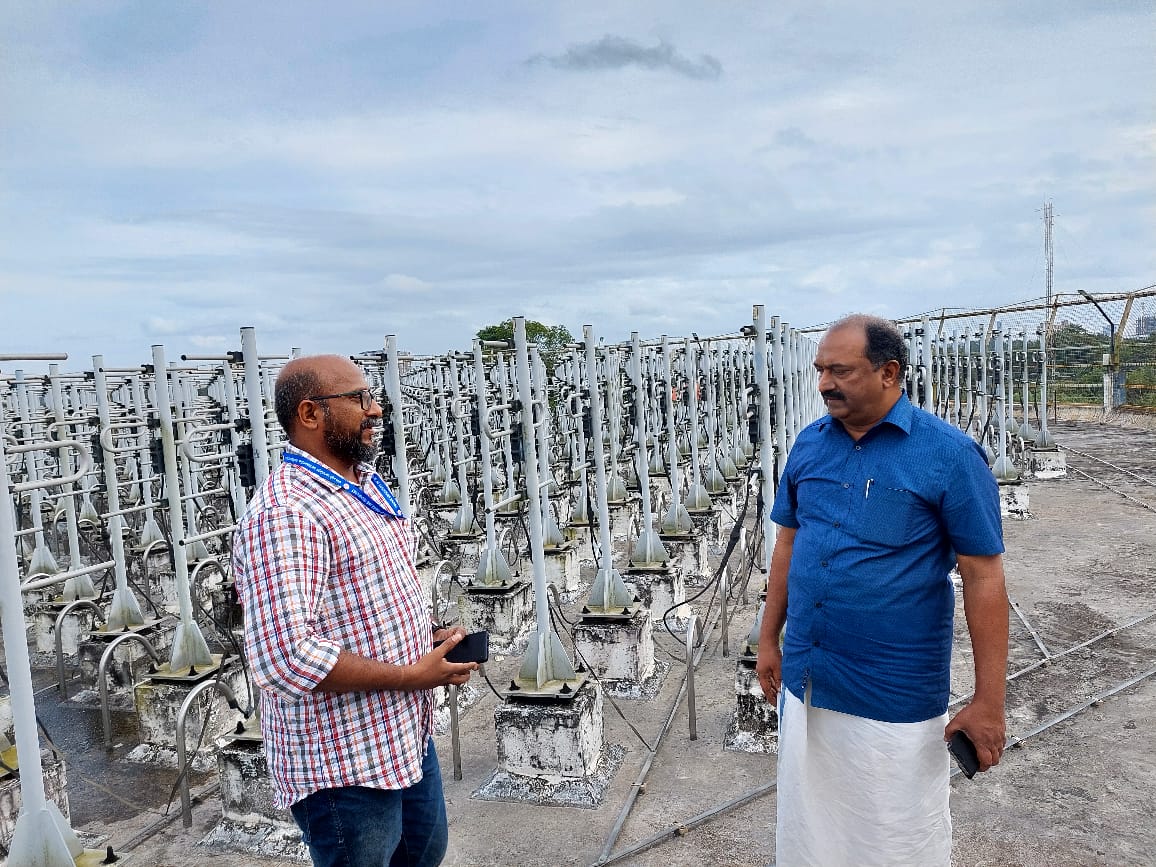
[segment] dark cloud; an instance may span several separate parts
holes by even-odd
[[[562,55],[551,56],[540,54],[531,57],[527,62],[533,64],[545,64],[558,69],[577,71],[587,71],[624,68],[630,66],[653,70],[668,70],[691,79],[708,80],[720,78],[722,71],[722,63],[710,54],[702,54],[695,60],[680,53],[670,44],[662,40],[656,47],[647,47],[628,39],[607,34],[597,41],[570,46]]]

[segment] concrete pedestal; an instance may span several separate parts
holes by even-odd
[[[458,564],[458,575],[464,580],[468,577],[475,576],[478,571],[481,550],[485,542],[485,537],[480,534],[459,535],[455,534],[448,534],[442,538],[442,548],[444,557]]]
[[[578,589],[580,582],[580,563],[578,553],[580,545],[576,542],[567,542],[559,546],[549,546],[544,549],[545,576],[547,583],[552,583],[562,592],[571,592]]]
[[[1029,471],[1035,479],[1048,479],[1063,478],[1067,476],[1067,468],[1065,455],[1058,449],[1031,449],[1027,451]]]
[[[0,768],[0,845],[6,855],[10,846],[22,805],[21,786],[19,777]],[[69,819],[69,807],[66,788],[66,771],[64,763],[49,750],[41,750],[41,759],[46,797],[56,804],[65,818]],[[11,768],[17,765],[16,749],[14,747],[4,753],[4,760]]]
[[[111,689],[123,691],[132,688],[133,684],[145,677],[152,660],[142,644],[136,641],[127,641],[118,646],[107,669]],[[97,678],[100,661],[110,642],[125,632],[123,631],[111,632],[96,630],[78,648],[81,683],[98,687]],[[174,632],[171,621],[152,621],[129,631],[138,633],[146,637],[163,660],[168,656]]]
[[[303,863],[309,863],[308,850],[301,837],[301,833],[288,810],[274,808],[274,791],[256,721],[250,719],[239,733],[235,732],[222,739],[219,744],[217,759],[223,818],[197,846],[211,852],[239,852]]]
[[[630,619],[607,621],[583,620],[574,627],[574,639],[579,661],[587,665],[596,676],[603,681],[621,683],[625,686],[639,685],[653,674],[655,667],[652,619],[648,610],[640,609]]]
[[[1029,494],[1027,485],[1020,482],[999,482],[999,488],[1001,517],[1017,520],[1024,520],[1031,517],[1029,507]]]
[[[572,542],[577,546],[577,555],[579,562],[590,562],[594,560],[594,543],[598,536],[597,521],[589,525],[570,523],[563,527],[563,535],[567,541]]]
[[[466,591],[459,599],[462,624],[469,632],[483,630],[490,633],[491,652],[502,653],[511,651],[532,625],[533,613],[532,585],[526,582],[519,582],[502,589],[479,589],[467,587]]]
[[[695,533],[709,544],[721,545],[723,536],[720,510],[715,509],[694,511],[688,510],[695,527]]]
[[[680,572],[667,566],[653,568],[635,567],[627,569],[623,574],[624,581],[633,589],[639,601],[648,608],[654,621],[660,622],[666,613],[670,611],[668,620],[683,620],[690,616],[690,607],[685,602],[686,597],[684,581]]]
[[[217,760],[223,816],[235,822],[250,824],[262,824],[293,828],[297,827],[290,813],[274,807],[274,789],[267,763],[262,739],[256,720],[247,721],[241,733],[235,731],[220,740]]]
[[[168,765],[175,758],[177,715],[182,704],[192,689],[202,682],[219,676],[233,691],[239,703],[248,705],[248,695],[242,667],[236,656],[222,662],[219,669],[207,669],[202,676],[179,680],[167,680],[158,674],[139,683],[134,687],[134,705],[137,713],[139,738],[142,743],[129,754],[128,758],[133,761]],[[198,737],[208,718],[209,728],[201,740],[202,745],[211,745],[216,737],[232,730],[240,718],[240,714],[230,709],[224,696],[215,689],[205,691],[190,709],[185,724],[188,753],[191,761]]]
[[[708,557],[708,544],[706,536],[701,532],[682,535],[660,535],[660,539],[670,556],[669,565],[681,574],[685,585],[700,586],[706,583],[712,573]]]
[[[611,528],[611,537],[613,542],[618,542],[626,540],[631,536],[631,527],[634,511],[632,502],[628,500],[618,504],[612,504],[609,508]]]
[[[90,608],[82,607],[66,615],[60,623],[62,652],[66,658],[75,658],[80,644],[87,636],[92,627],[96,613]],[[49,603],[36,612],[34,622],[34,630],[36,638],[36,648],[37,652],[55,654],[55,635],[57,618],[64,605]]]
[[[602,690],[600,684],[588,679],[568,702],[507,700],[495,709],[498,766],[509,774],[553,780],[564,778],[585,778],[595,773],[603,748],[604,727]]]
[[[778,717],[775,705],[766,701],[755,671],[752,658],[736,660],[735,679],[736,708],[724,738],[724,748],[729,750],[765,754],[777,752],[778,732]]]

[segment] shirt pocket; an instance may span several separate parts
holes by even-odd
[[[859,535],[863,540],[887,547],[901,547],[909,541],[915,498],[911,492],[903,489],[872,485],[865,496],[860,514]]]

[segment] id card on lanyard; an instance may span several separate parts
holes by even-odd
[[[405,517],[396,498],[376,472],[371,475],[371,482],[388,505],[383,506],[370,497],[360,486],[349,481],[321,463],[293,452],[286,451],[282,458],[285,463],[300,467],[318,477],[333,484],[355,498],[374,513],[400,519]]]

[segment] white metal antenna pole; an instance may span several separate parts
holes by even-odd
[[[68,483],[63,486],[65,514],[69,554],[69,570],[80,569],[83,564],[80,550],[79,535],[73,483]],[[58,364],[49,364],[49,378],[53,410],[59,431],[67,438],[69,434],[66,424],[66,415]],[[64,585],[63,596],[65,600],[95,598],[97,594],[90,575],[82,575],[67,580]],[[62,454],[60,460],[62,467],[67,459]]]
[[[238,409],[236,388],[230,359],[222,361],[222,375],[220,380],[223,394],[222,399],[231,426],[228,431],[230,447],[235,456],[240,440],[235,422],[240,418]],[[229,486],[234,506],[235,514],[238,518],[245,512],[246,504],[244,488],[239,479],[239,472],[225,473],[229,479]]]
[[[170,670],[178,673],[191,666],[211,664],[212,660],[204,638],[194,620],[191,597],[187,555],[184,543],[185,530],[182,510],[174,425],[167,367],[163,345],[153,345],[152,350],[157,410],[160,418],[160,435],[163,449],[165,486],[168,503],[169,536],[175,575],[175,584],[180,620],[175,630],[170,658]]]
[[[390,422],[394,433],[395,453],[392,458],[393,470],[399,489],[398,494],[403,513],[412,519],[410,490],[403,407],[403,398],[400,380],[400,362],[398,355],[396,334],[385,336],[385,380],[384,384],[392,406]]]
[[[486,549],[490,557],[497,551],[495,517],[492,507],[493,499],[493,471],[491,460],[490,438],[487,432],[489,415],[488,408],[487,381],[485,372],[481,342],[475,338],[473,344],[475,379],[475,391],[477,399],[479,426],[479,456],[483,486],[483,495],[485,507],[485,523]],[[481,563],[478,571],[484,575],[488,570]]]
[[[771,519],[771,508],[774,498],[774,486],[776,481],[775,450],[771,437],[770,398],[770,379],[768,369],[767,324],[764,305],[754,305],[753,316],[755,331],[755,355],[754,359],[755,383],[758,393],[759,462],[763,503],[763,532],[765,559],[764,567],[769,568],[769,557],[776,535],[776,526]]]
[[[785,465],[787,451],[786,432],[785,380],[783,362],[783,348],[782,343],[783,327],[777,316],[771,319],[771,333],[772,339],[770,356],[771,372],[774,381],[775,407],[775,472],[776,480],[781,478]]]
[[[54,574],[59,571],[59,567],[46,544],[44,535],[41,492],[38,487],[31,491],[30,508],[35,544],[34,551],[29,564],[29,572],[33,574],[43,573]],[[22,369],[16,369],[15,376],[17,404],[22,421],[20,425],[25,442],[31,442],[34,436],[27,382]],[[30,481],[35,482],[40,478],[36,452],[29,452],[25,459],[26,472]]]
[[[20,575],[15,541],[16,526],[3,437],[0,437],[0,617],[20,773],[21,809],[9,848],[8,863],[11,867],[71,867],[82,848],[57,808],[46,798],[35,710],[35,701],[20,587]]]
[[[268,475],[270,470],[269,446],[265,422],[265,403],[262,387],[260,362],[257,351],[255,332],[254,327],[242,327],[240,330],[249,421],[254,455],[254,466],[256,483],[259,487]]]
[[[108,528],[112,557],[114,564],[115,588],[112,600],[106,615],[106,629],[111,632],[144,623],[144,618],[138,603],[129,586],[128,582],[123,537],[123,518],[121,514],[115,455],[110,449],[104,456],[103,464],[105,480],[105,490],[109,515]],[[92,357],[98,416],[102,432],[109,429],[111,424],[107,379],[104,370],[104,359],[100,354]]]
[[[665,334],[661,336],[663,385],[663,405],[665,409],[665,422],[668,439],[668,457],[672,507],[675,514],[681,505],[679,462],[675,420],[673,372],[670,342]]]
[[[524,457],[523,469],[528,505],[527,511],[530,523],[530,545],[533,570],[536,620],[536,636],[532,638],[520,671],[520,677],[525,680],[533,680],[539,690],[551,680],[573,680],[575,673],[558,637],[554,634],[550,623],[546,582],[541,510],[533,507],[539,488],[538,455],[534,417],[535,411],[524,316],[513,318],[518,393],[521,406],[521,420]]]
[[[594,331],[593,326],[584,326],[583,330],[586,365],[587,388],[589,393],[591,420],[591,446],[595,468],[595,485],[598,513],[599,543],[602,554],[601,565],[603,570],[610,571],[613,556],[607,488],[606,456],[603,441],[603,409],[599,391],[598,372]]]
[[[930,319],[928,315],[923,315],[922,320],[922,338],[920,342],[920,363],[923,370],[923,376],[924,386],[922,404],[923,409],[934,414],[935,410],[933,388],[932,342]]]
[[[467,466],[468,458],[465,439],[465,422],[458,368],[455,355],[451,352],[447,357],[447,375],[450,387],[450,396],[452,404],[449,415],[453,420],[454,450],[449,454],[456,455],[456,460],[451,458],[447,473],[452,472],[456,463],[458,485],[460,493],[460,505],[453,531],[464,535],[473,533],[475,522],[474,510],[469,493]]]

